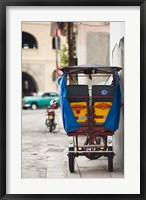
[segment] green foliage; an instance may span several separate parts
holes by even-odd
[[[65,46],[67,45],[63,45],[63,47],[60,51],[60,57],[61,65],[64,66],[68,66],[69,64],[68,51],[67,47]]]

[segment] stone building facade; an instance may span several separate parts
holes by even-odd
[[[31,93],[35,93],[39,91],[57,91],[58,87],[56,82],[53,77],[55,75],[54,72],[56,69],[56,50],[52,48],[52,38],[50,34],[51,30],[51,23],[49,22],[22,22],[22,96],[26,95],[30,95]],[[61,46],[66,43],[66,38],[62,36],[60,36],[59,35],[60,39]],[[57,54],[58,61],[58,65],[60,64],[59,61],[59,54]]]

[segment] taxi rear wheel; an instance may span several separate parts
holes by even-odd
[[[113,160],[114,154],[113,153],[109,153],[107,157],[108,159],[108,170],[109,172],[113,172]],[[112,151],[113,150],[111,146],[110,148],[109,146],[108,151]]]
[[[69,151],[74,151],[74,147],[69,147],[68,160],[69,158],[69,169],[71,173],[73,173],[75,168],[75,153]]]

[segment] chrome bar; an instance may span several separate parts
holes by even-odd
[[[114,151],[69,151],[66,153],[114,153]]]
[[[78,148],[93,148],[96,147],[94,148],[99,147],[104,147],[106,145],[84,145],[82,146],[78,146]],[[76,145],[75,147],[77,147]]]

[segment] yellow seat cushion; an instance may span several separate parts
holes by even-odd
[[[104,123],[111,107],[112,103],[113,102],[95,102],[94,105],[94,113],[93,111],[94,115],[94,122],[97,123]]]
[[[70,105],[75,116],[78,123],[86,122],[87,120],[87,110],[88,112],[87,106],[87,102],[71,102]]]

